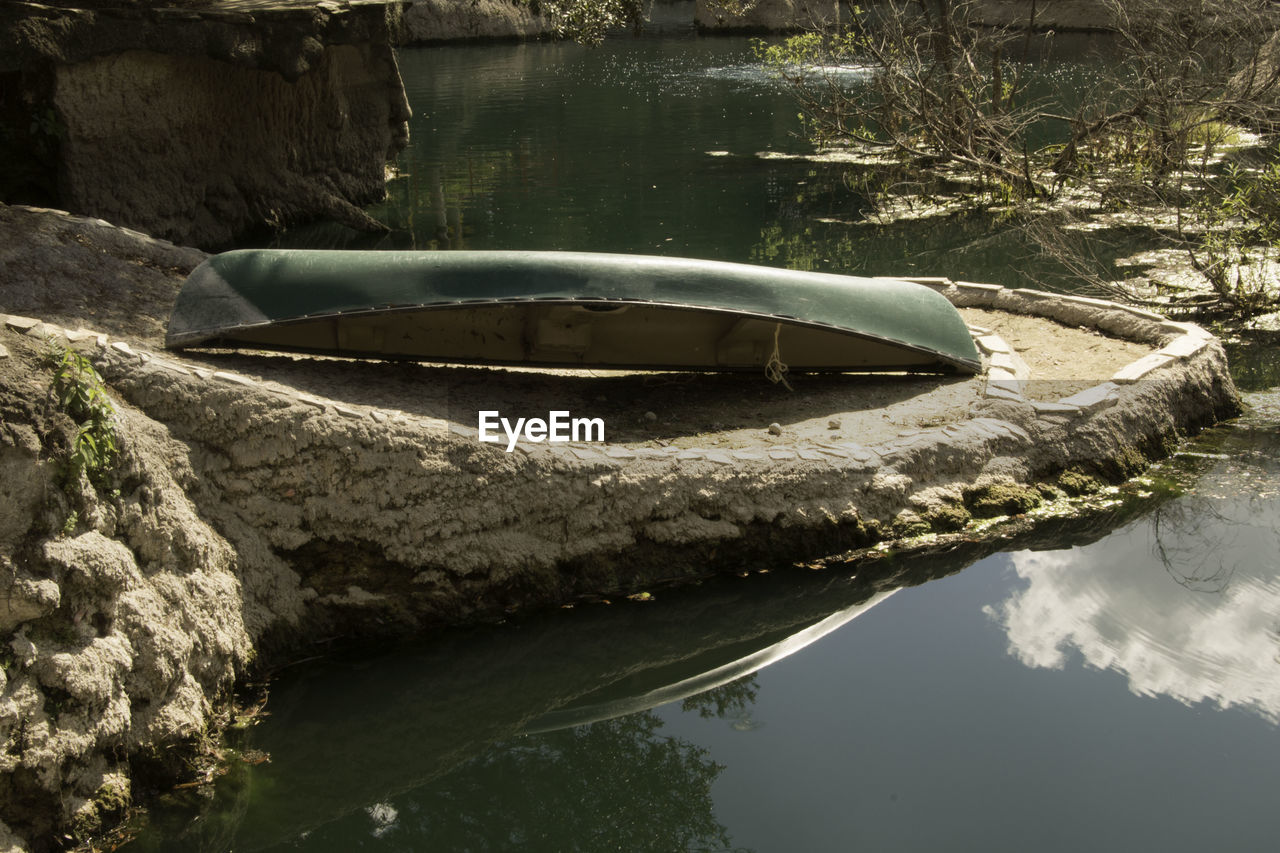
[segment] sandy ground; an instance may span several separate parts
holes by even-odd
[[[550,410],[567,410],[575,417],[603,418],[608,442],[631,446],[724,448],[785,446],[835,440],[875,444],[906,432],[963,420],[982,397],[986,379],[919,375],[797,375],[790,377],[792,389],[770,383],[762,375],[489,368],[344,360],[260,353],[188,352],[183,359],[277,383],[344,403],[378,407],[441,420],[454,429],[476,429],[480,410],[496,410],[510,417],[546,417]],[[969,325],[991,330],[1005,339],[1033,371],[1026,393],[1032,399],[1057,399],[1106,381],[1116,370],[1148,353],[1151,348],[1040,318],[976,309],[961,311]],[[776,422],[782,431],[775,435],[767,428]]]

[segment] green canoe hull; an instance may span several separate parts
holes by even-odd
[[[964,321],[945,298],[927,287],[897,280],[864,278],[690,259],[566,252],[378,252],[306,250],[240,250],[213,256],[191,273],[178,296],[165,341],[170,348],[221,347],[291,351],[343,356],[477,364],[712,371],[758,370],[778,361],[793,371],[910,371],[972,374],[980,370],[980,359]]]

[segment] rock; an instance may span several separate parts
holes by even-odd
[[[782,435],[783,430],[780,424],[775,422],[770,424],[767,429],[768,433],[772,435],[778,436]]]
[[[90,531],[73,538],[63,538],[47,541],[44,545],[44,556],[48,562],[62,570],[64,579],[73,577],[99,595],[113,596],[130,586],[137,573],[132,552],[120,542],[110,539],[95,531]]]
[[[60,591],[57,583],[51,580],[37,580],[29,578],[15,578],[11,568],[6,569],[4,565],[7,561],[0,557],[0,635],[7,634],[25,622],[45,616],[57,609],[60,602]]]
[[[657,422],[657,416],[655,412],[651,411],[646,411],[643,416],[646,421],[651,422]]]
[[[363,231],[382,228],[359,208],[385,197],[385,162],[407,143],[408,106],[392,47],[385,6],[369,4],[307,10],[263,4],[242,17],[196,11],[190,18],[145,8],[126,16],[117,8],[87,11],[27,3],[0,5],[0,73],[21,69],[15,103],[32,112],[4,116],[0,158],[15,164],[4,173],[0,195],[10,200],[53,202],[73,212],[99,217],[170,240],[208,247],[224,245],[247,231],[326,217]],[[105,6],[101,0],[82,0],[81,7]]]
[[[91,832],[119,818],[129,798],[128,774],[138,763],[173,761],[174,768],[150,767],[162,777],[184,770],[191,740],[215,732],[237,672],[250,660],[251,639],[244,623],[246,597],[271,600],[256,607],[290,611],[288,581],[251,572],[251,588],[243,590],[235,573],[245,562],[196,511],[176,479],[192,479],[184,448],[161,427],[115,397],[119,445],[119,494],[99,495],[86,481],[69,488],[58,463],[70,422],[47,402],[48,369],[40,367],[38,341],[16,335],[7,341],[13,357],[0,363],[0,648],[5,651],[0,691],[0,788],[4,793],[0,848],[34,846],[42,850],[50,839]],[[140,259],[160,257],[168,250],[135,234],[139,248],[126,263],[138,271]],[[12,294],[11,277],[0,280],[6,302]],[[82,531],[74,537],[59,535],[67,527]],[[0,265],[12,277],[18,268]]]
[[[841,421],[838,419],[832,419],[828,421],[827,428],[829,430],[836,430],[840,429],[841,425]]]
[[[545,16],[535,13],[529,5],[501,0],[474,0],[468,3],[460,3],[455,0],[414,0],[405,7],[400,37],[401,43],[412,44],[479,39],[525,39],[552,34],[555,29],[553,22]]]
[[[7,312],[35,315],[48,322],[74,329],[89,323],[96,330],[158,347],[163,345],[165,322],[184,276],[208,256],[199,250],[178,246],[96,220],[45,209],[0,205],[0,268],[3,272],[1,303]],[[5,493],[5,478],[0,475],[0,497]]]

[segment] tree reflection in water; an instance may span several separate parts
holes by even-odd
[[[704,691],[682,701],[681,710],[686,713],[696,713],[703,719],[717,718],[730,721],[735,729],[745,731],[759,728],[762,724],[752,719],[751,710],[756,700],[759,688],[756,673],[752,673],[720,686]]]
[[[621,718],[496,744],[441,779],[314,830],[287,846],[306,850],[347,850],[377,842],[378,849],[574,851],[625,850],[631,851],[730,850],[729,832],[715,818],[710,788],[723,768],[709,758],[709,750],[659,732],[663,722],[650,711]]]

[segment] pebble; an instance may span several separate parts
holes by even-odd
[[[657,416],[655,412],[651,411],[646,411],[643,416],[646,421],[652,422],[657,420]]]
[[[771,423],[768,427],[769,434],[777,436],[782,434],[782,428],[780,424],[775,422],[776,423]]]
[[[841,421],[837,419],[832,419],[828,421],[827,428],[830,430],[838,430],[841,426]]]
[[[0,358],[6,358],[9,356],[9,352],[6,347],[2,344],[0,344]]]

